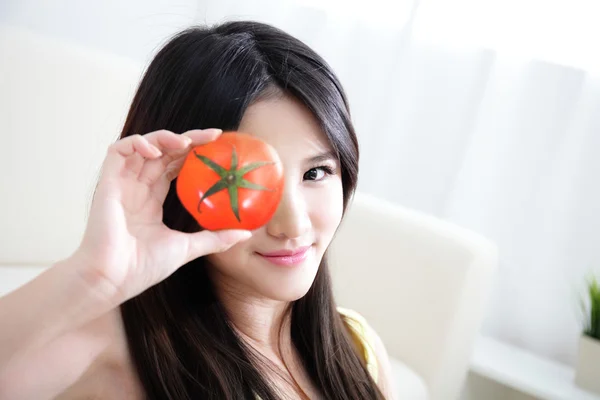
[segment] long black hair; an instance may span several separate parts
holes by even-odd
[[[236,21],[209,27],[201,26],[189,28],[172,37],[159,51],[148,67],[135,95],[120,138],[162,129],[180,132],[197,128],[217,127],[226,130],[236,130],[246,109],[254,102],[277,93],[285,93],[299,100],[314,114],[338,158],[342,174],[344,210],[356,186],[358,170],[358,143],[350,117],[348,102],[341,85],[329,65],[303,42],[270,25],[249,21]],[[237,335],[222,304],[218,300],[205,266],[207,262],[202,256],[183,266],[167,279],[121,305],[129,349],[146,396],[150,399],[254,399],[257,394],[264,400],[280,398],[258,368],[266,361]],[[337,312],[325,254],[311,288],[305,296],[289,305],[292,342],[311,381],[327,399],[363,400],[384,399],[376,384],[370,376],[342,318]],[[195,232],[201,229],[177,199],[174,180],[163,206],[163,221],[170,228],[185,232]]]

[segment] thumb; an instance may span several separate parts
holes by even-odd
[[[186,263],[194,259],[208,254],[222,252],[228,249],[239,242],[249,239],[253,234],[247,230],[233,230],[211,231],[207,230],[187,235],[189,241],[188,248],[188,257]]]

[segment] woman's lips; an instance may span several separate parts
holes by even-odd
[[[274,252],[266,253],[257,253],[262,257],[273,264],[285,266],[291,266],[299,264],[303,262],[308,256],[309,250],[312,246],[307,246],[292,250],[282,250]]]

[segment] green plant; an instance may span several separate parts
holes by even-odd
[[[585,323],[584,334],[590,337],[600,340],[600,284],[595,277],[590,277],[587,282],[587,295],[589,303],[589,307],[585,305],[587,302],[583,302],[585,315]]]

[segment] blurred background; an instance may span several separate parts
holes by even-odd
[[[274,24],[308,43],[332,65],[347,91],[362,150],[359,187],[361,191],[459,225],[487,237],[498,246],[500,256],[480,334],[540,360],[568,368],[575,365],[582,326],[579,299],[586,274],[600,271],[600,57],[597,42],[600,35],[600,6],[596,1],[570,0],[542,1],[390,0],[145,0],[86,2],[71,0],[3,0],[0,4],[4,73],[0,77],[0,90],[20,91],[19,86],[6,72],[6,62],[20,50],[7,44],[9,35],[39,36],[51,43],[66,43],[78,47],[90,58],[118,60],[122,78],[136,84],[145,66],[170,35],[192,24],[214,23],[234,19],[253,19]],[[55,148],[53,137],[41,137],[45,150],[36,149],[40,169],[25,176],[17,172],[23,149],[6,130],[2,134],[2,226],[11,228],[0,244],[0,251],[8,261],[28,252],[32,263],[68,255],[76,243],[66,239],[81,235],[82,224],[61,224],[67,211],[84,217],[84,204],[69,205],[69,195],[38,199],[48,207],[16,212],[23,197],[35,196],[31,188],[74,193],[73,182],[85,182],[90,191],[107,144],[117,136],[119,125],[99,125],[81,128],[106,132],[94,142],[72,140],[77,149],[87,148],[91,162],[77,171],[64,164],[65,182],[46,187],[43,162],[61,164],[63,148]],[[0,125],[15,124],[41,130],[47,121],[33,121],[0,111]],[[68,108],[51,98],[42,99],[58,118],[68,118]],[[485,398],[521,398],[502,388],[488,391]],[[35,250],[24,250],[19,244],[34,232]],[[125,115],[128,103],[119,100],[109,112]],[[479,377],[470,376],[472,385],[484,384],[479,379],[496,380],[479,371]],[[89,90],[103,90],[88,79]],[[70,61],[56,61],[57,71]],[[35,98],[35,84],[28,89]],[[514,383],[513,390],[527,390]]]

